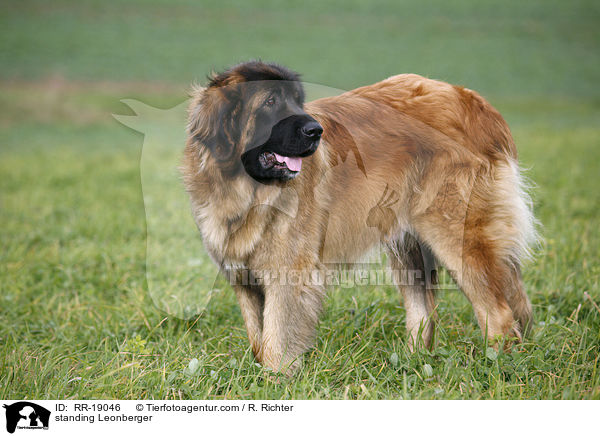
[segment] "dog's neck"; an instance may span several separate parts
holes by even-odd
[[[223,257],[215,260],[221,264],[240,262],[249,255],[253,248],[253,243],[260,238],[265,227],[268,223],[268,206],[282,208],[286,207],[293,212],[293,201],[281,201],[282,188],[274,185],[264,185],[249,179],[248,175],[244,173],[229,177],[222,174],[212,162],[204,162],[199,159],[196,163],[195,171],[184,171],[184,181],[191,198],[192,212],[197,225],[201,232],[206,249],[215,257],[218,253]],[[244,245],[235,240],[246,238]],[[256,219],[256,215],[265,215],[260,219]],[[244,238],[238,236],[244,234]]]
[[[251,255],[258,241],[265,236],[265,231],[274,219],[288,219],[295,220],[301,211],[303,205],[300,200],[303,195],[313,195],[313,193],[297,191],[311,185],[308,180],[320,181],[328,167],[325,149],[321,146],[315,156],[303,166],[302,172],[297,179],[281,184],[263,184],[255,181],[244,172],[231,176],[220,171],[208,150],[199,150],[193,146],[186,148],[187,157],[182,168],[184,183],[191,199],[192,212],[196,223],[202,235],[205,246],[218,264],[242,262]]]

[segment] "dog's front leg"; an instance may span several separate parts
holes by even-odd
[[[324,295],[323,286],[312,282],[310,278],[298,281],[280,275],[279,280],[264,284],[265,300],[261,349],[258,357],[262,364],[277,372],[290,374],[300,367],[303,353],[312,346]]]
[[[264,295],[261,288],[254,286],[242,285],[236,284],[234,288],[246,328],[248,337],[254,356],[258,359],[260,353],[262,338],[264,303]]]

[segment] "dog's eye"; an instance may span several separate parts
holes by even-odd
[[[265,106],[269,106],[269,107],[274,105],[276,101],[275,97],[274,96],[270,96],[265,102]]]

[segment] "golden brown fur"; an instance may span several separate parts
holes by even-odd
[[[432,279],[423,284],[400,284],[404,299],[411,347],[430,344],[435,316],[435,265],[444,264],[473,305],[479,324],[491,340],[503,335],[520,338],[532,320],[531,306],[521,284],[520,265],[534,231],[528,200],[521,187],[515,145],[506,122],[481,96],[467,89],[413,75],[399,75],[375,84],[306,104],[304,109],[324,127],[323,137],[315,155],[305,158],[299,176],[283,185],[254,184],[244,173],[231,176],[223,170],[214,155],[195,139],[196,130],[209,128],[208,120],[219,106],[219,90],[196,89],[191,103],[189,133],[182,170],[196,220],[207,249],[221,268],[236,271],[247,269],[259,279],[286,270],[301,271],[324,270],[332,264],[357,262],[372,248],[383,243],[388,249],[392,269],[420,270]],[[288,372],[298,367],[302,353],[311,346],[325,291],[323,286],[305,280],[298,284],[264,281],[260,286],[234,285],[253,351],[259,362],[277,371]],[[252,128],[252,102],[248,102],[243,110],[249,111],[247,130]],[[233,154],[242,152],[243,140]]]

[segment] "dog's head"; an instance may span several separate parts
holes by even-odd
[[[195,90],[189,113],[188,135],[200,148],[205,147],[224,173],[235,174],[243,169],[253,178],[264,183],[294,179],[301,170],[302,159],[314,153],[318,147],[323,129],[318,122],[304,111],[304,91],[298,74],[276,64],[253,61],[240,64],[222,73],[212,76],[207,87]]]

